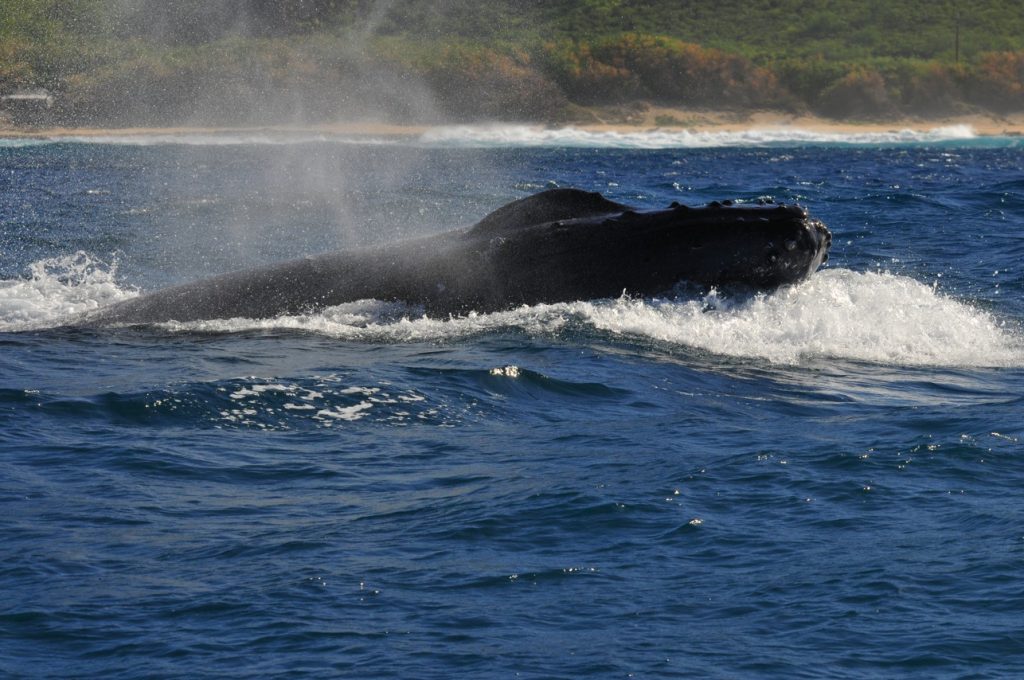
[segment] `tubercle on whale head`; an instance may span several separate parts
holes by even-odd
[[[701,207],[691,208],[673,202],[666,211],[676,215],[676,223],[684,232],[691,223],[704,233],[703,237],[695,241],[697,249],[705,249],[705,244],[721,253],[715,262],[716,272],[708,271],[706,283],[738,283],[767,288],[803,281],[827,261],[832,239],[831,233],[822,221],[811,217],[806,209],[798,204],[785,204],[762,198],[755,203],[739,200],[713,201]]]
[[[832,235],[820,221],[810,217],[802,206],[760,200],[756,202],[723,200],[700,206],[688,206],[675,202],[662,209],[640,209],[623,206],[612,213],[548,222],[523,232],[537,248],[528,250],[534,254],[523,256],[523,261],[535,262],[542,251],[549,267],[555,261],[555,270],[578,273],[565,275],[571,279],[585,279],[596,291],[600,279],[615,280],[636,294],[655,294],[683,281],[708,285],[737,285],[765,289],[798,282],[808,277],[825,261]],[[541,276],[539,268],[531,275]]]

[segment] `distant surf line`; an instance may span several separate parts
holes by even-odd
[[[652,150],[693,148],[819,146],[912,146],[931,145],[1000,148],[1016,147],[1022,143],[1020,137],[979,135],[971,125],[961,124],[916,130],[907,128],[881,131],[836,131],[784,126],[721,130],[715,129],[592,129],[570,126],[559,127],[507,124],[485,124],[411,128],[405,133],[389,127],[376,134],[365,128],[347,132],[342,125],[338,129],[303,131],[284,129],[244,130],[148,131],[81,133],[0,137],[0,148],[23,147],[57,144],[79,144],[145,146],[175,145],[190,146],[247,146],[324,144],[437,148],[576,148]]]

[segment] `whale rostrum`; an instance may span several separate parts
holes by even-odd
[[[506,204],[471,227],[385,245],[310,256],[273,265],[232,272],[152,292],[97,310],[82,321],[87,324],[138,324],[245,317],[263,318],[302,313],[361,299],[395,300],[422,306],[429,315],[461,315],[472,311],[487,312],[534,304],[616,297],[626,294],[648,297],[668,290],[682,280],[705,286],[738,285],[765,290],[806,279],[826,260],[831,241],[830,231],[798,205],[721,201],[694,208],[676,203],[663,210],[642,210],[608,200],[599,194],[573,189],[553,189]]]

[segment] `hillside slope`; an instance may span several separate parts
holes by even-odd
[[[33,112],[7,112],[18,122],[87,124],[247,123],[326,120],[370,116],[402,121],[503,119],[553,121],[581,116],[579,106],[624,106],[636,102],[743,110],[768,108],[812,112],[837,118],[868,119],[904,114],[943,115],[980,109],[997,112],[1024,111],[1024,14],[1017,3],[1001,0],[946,2],[862,0],[704,0],[682,3],[677,0],[494,0],[485,4],[463,0],[368,1],[364,0],[182,0],[172,3],[155,0],[0,0],[0,94],[41,86],[55,93],[57,105],[36,121]]]

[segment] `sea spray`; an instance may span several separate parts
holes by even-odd
[[[885,273],[860,273],[840,268],[822,271],[800,285],[785,287],[768,294],[723,296],[716,291],[697,299],[656,301],[622,300],[610,305],[594,305],[588,317],[596,328],[697,348],[722,355],[761,358],[774,363],[793,364],[816,358],[834,358],[902,365],[971,366],[1021,366],[1024,362],[1021,338],[989,314],[943,294],[911,278]]]
[[[40,260],[29,265],[27,277],[0,281],[0,331],[20,331],[51,327],[71,322],[80,315],[118,301],[136,296],[137,292],[120,287],[117,282],[117,260],[108,263],[79,250],[74,254]]]
[[[802,284],[760,294],[728,294],[715,290],[699,295],[685,294],[653,299],[629,298],[527,306],[501,312],[432,319],[419,307],[401,303],[366,300],[330,307],[319,312],[266,319],[222,319],[192,323],[168,322],[159,327],[172,332],[240,332],[258,329],[295,330],[360,342],[442,342],[513,330],[539,336],[555,336],[572,327],[701,350],[727,356],[755,358],[789,365],[819,358],[835,358],[901,365],[971,366],[1024,366],[1024,339],[991,314],[908,277],[887,273],[826,269]],[[91,311],[138,294],[117,284],[116,263],[107,263],[81,251],[71,255],[37,261],[30,266],[27,278],[0,281],[0,331],[24,331],[70,324]]]
[[[331,307],[317,313],[260,320],[242,319],[160,324],[165,330],[185,332],[238,332],[257,329],[291,329],[359,342],[452,342],[484,334],[514,331],[550,338],[571,330],[605,333],[682,348],[694,348],[720,355],[758,359],[780,364],[794,364],[821,359],[842,359],[911,366],[1024,366],[1024,342],[1017,331],[1011,330],[990,314],[908,277],[885,273],[827,269],[799,285],[784,287],[771,293],[731,295],[715,290],[703,295],[683,295],[654,299],[629,298],[529,306],[502,312],[433,319],[416,307],[368,300]]]

